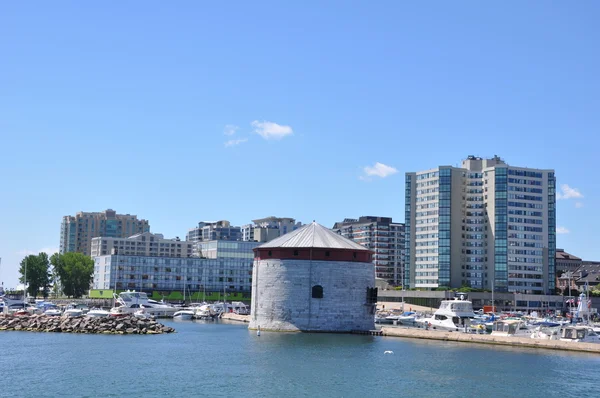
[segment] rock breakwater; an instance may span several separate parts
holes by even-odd
[[[23,331],[46,332],[97,334],[159,334],[176,332],[173,328],[160,324],[154,320],[137,318],[133,316],[117,318],[88,317],[84,316],[76,317],[63,317],[39,315],[18,317],[8,316],[0,316],[0,331]]]

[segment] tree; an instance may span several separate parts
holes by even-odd
[[[29,295],[37,297],[41,289],[43,289],[43,296],[47,298],[47,294],[50,281],[49,264],[48,255],[42,252],[37,255],[27,255],[21,262],[19,272],[21,273],[20,282],[28,285],[27,291]]]
[[[68,296],[78,298],[82,296],[89,290],[93,277],[94,263],[91,258],[81,253],[70,252],[63,254],[54,254],[51,258],[51,262],[62,287],[63,293]]]

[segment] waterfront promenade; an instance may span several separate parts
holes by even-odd
[[[527,338],[493,336],[485,334],[473,334],[457,332],[430,330],[404,327],[382,327],[381,330],[384,336],[445,341],[452,341],[464,343],[470,343],[507,346],[529,348],[539,348],[555,350],[583,352],[600,354],[600,344],[588,343],[577,343],[553,340],[543,340]]]

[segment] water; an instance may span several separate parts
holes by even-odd
[[[369,336],[322,334],[284,334],[248,331],[247,325],[239,324],[164,321],[179,333],[153,336],[87,335],[21,332],[0,332],[0,396],[33,397],[213,396],[358,397],[381,395],[421,397],[459,396],[464,397],[507,397],[524,396],[531,397],[598,396],[599,387],[597,376],[600,371],[600,356],[539,350],[529,350]],[[387,350],[393,350],[394,354],[383,354]]]

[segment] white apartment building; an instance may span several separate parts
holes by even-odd
[[[135,256],[168,257],[192,257],[193,253],[193,242],[179,240],[179,238],[171,239],[165,239],[162,234],[154,234],[146,231],[145,233],[137,234],[127,238],[120,238],[98,237],[92,239],[91,250],[91,256],[95,257],[116,254],[120,255]]]
[[[404,268],[403,258],[404,260],[405,232],[404,224],[393,222],[391,217],[362,216],[358,219],[345,219],[341,222],[336,222],[332,229],[333,231],[366,247],[374,252],[373,259],[377,278],[380,278],[395,286],[403,285],[402,277]]]
[[[296,222],[294,218],[278,217],[272,216],[260,219],[252,220],[252,224],[246,224],[241,227],[242,241],[262,242],[266,242],[299,228],[303,225],[301,222]]]
[[[510,166],[497,156],[491,159],[469,156],[460,167],[442,166],[427,171],[406,173],[405,194],[405,211],[407,248],[405,256],[406,268],[405,277],[413,288],[459,287],[465,286],[496,291],[535,294],[554,293],[555,256],[556,244],[555,176],[553,170],[542,170]]]

